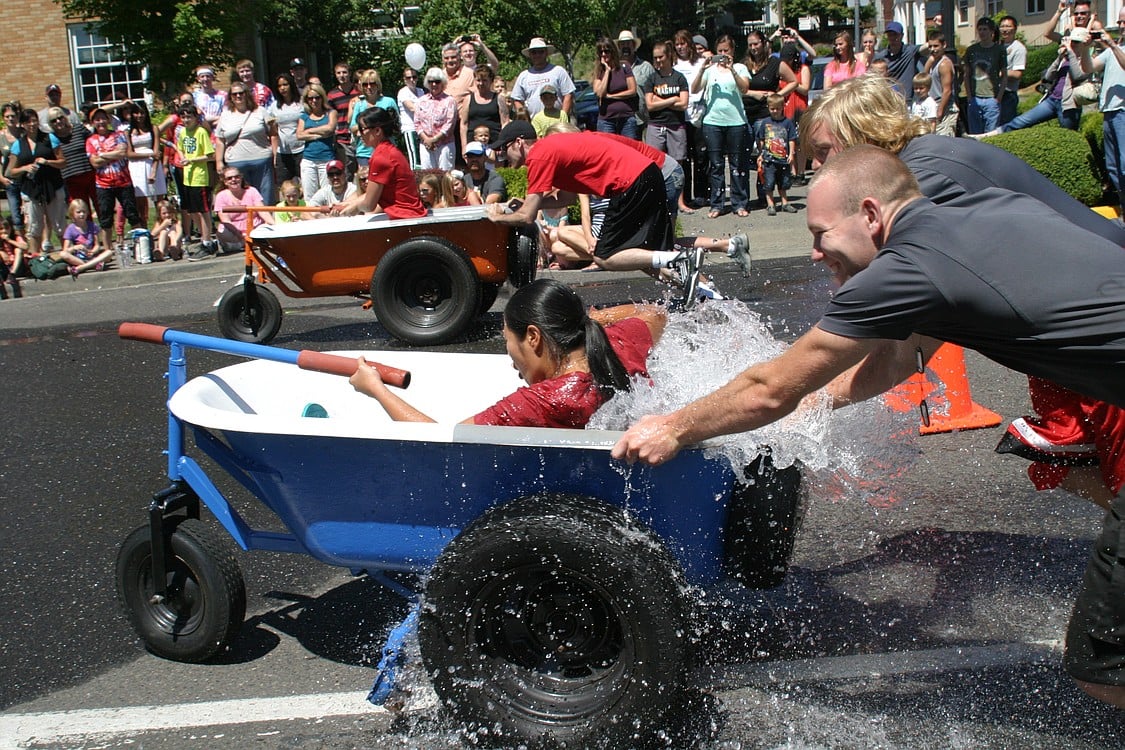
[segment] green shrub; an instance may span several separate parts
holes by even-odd
[[[525,196],[527,192],[527,171],[525,167],[516,168],[506,167],[497,167],[496,170],[503,180],[510,198],[521,198]]]
[[[1098,161],[1089,146],[1086,136],[1079,132],[1057,127],[1044,127],[1039,126],[997,135],[986,140],[1022,159],[1069,194],[1086,205],[1096,205],[1102,201],[1102,186]]]
[[[1041,78],[1043,73],[1050,65],[1058,54],[1058,44],[1036,47],[1029,47],[1027,53],[1027,64],[1021,79],[1021,86],[1028,87],[1035,85]]]

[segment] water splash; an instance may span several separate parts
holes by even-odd
[[[734,468],[746,466],[767,449],[779,469],[799,462],[806,471],[816,474],[814,484],[834,488],[832,495],[849,490],[880,506],[894,503],[893,483],[916,459],[917,415],[896,413],[877,399],[833,412],[828,396],[822,391],[810,396],[794,413],[760,429],[717,438],[708,454],[727,459]],[[760,315],[738,301],[706,304],[672,318],[649,359],[649,371],[654,385],[639,383],[632,391],[616,395],[595,414],[588,425],[591,429],[622,430],[644,415],[671,412],[721,387],[742,370],[780,355],[788,346],[776,338]]]

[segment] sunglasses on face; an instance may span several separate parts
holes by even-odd
[[[319,101],[323,98],[322,97],[318,95],[311,95],[306,97],[307,101]]]
[[[330,177],[341,177],[343,176],[343,172],[337,171],[330,171],[326,173]]]

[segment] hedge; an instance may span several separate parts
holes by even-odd
[[[1041,78],[1043,73],[1055,59],[1058,53],[1058,44],[1035,47],[1029,47],[1027,51],[1027,63],[1021,79],[1021,85],[1025,87],[1034,86]]]
[[[1019,157],[1082,203],[1091,206],[1101,204],[1103,196],[1100,160],[1091,149],[1086,134],[1058,127],[1038,126],[993,136],[985,140]]]

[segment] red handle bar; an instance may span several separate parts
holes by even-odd
[[[121,338],[159,344],[169,343],[173,339],[183,344],[214,351],[295,364],[302,369],[350,377],[357,369],[357,359],[308,350],[294,351],[275,347],[231,341],[221,338],[184,332],[153,324],[129,322],[119,324],[118,333]],[[406,389],[411,381],[411,372],[374,362],[369,362],[378,371],[385,384]]]

